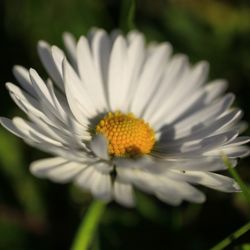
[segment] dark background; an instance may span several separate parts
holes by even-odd
[[[250,123],[250,1],[188,0],[157,1],[142,0],[137,2],[135,22],[138,29],[145,33],[148,40],[169,41],[173,44],[176,52],[186,53],[193,63],[204,59],[210,62],[210,78],[226,78],[229,82],[229,91],[233,91],[237,96],[235,105],[241,107],[245,113],[244,119]],[[0,249],[21,250],[45,250],[68,249],[83,215],[92,199],[89,193],[84,193],[71,185],[61,185],[38,179],[31,175],[28,168],[31,161],[47,155],[24,145],[26,144],[0,127]],[[206,204],[198,205],[186,203],[179,207],[171,207],[152,197],[137,192],[138,206],[134,209],[127,209],[112,203],[108,206],[102,220],[100,230],[95,239],[93,249],[166,250],[199,250],[208,249],[249,220],[250,208],[241,194],[226,194],[204,189],[208,198]],[[51,1],[39,0],[0,0],[0,7],[0,115],[10,117],[22,115],[12,102],[5,88],[5,81],[15,81],[11,72],[13,65],[18,64],[36,69],[45,77],[45,72],[40,63],[36,51],[37,40],[43,39],[62,48],[61,33],[68,30],[78,37],[87,32],[91,26],[103,27],[109,31],[125,23],[120,17],[122,3],[118,1],[88,0],[55,0]],[[249,158],[239,161],[238,171],[247,184],[250,179]],[[235,241],[228,249],[250,249],[242,247],[250,242],[250,233]],[[249,134],[249,129],[245,134]]]

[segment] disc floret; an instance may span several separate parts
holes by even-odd
[[[152,149],[155,142],[155,135],[154,131],[149,124],[142,119],[135,117],[135,115],[131,113],[125,114],[119,111],[115,112],[110,112],[97,124],[96,129],[96,133],[104,135],[108,141],[108,151],[110,155],[119,157],[130,156],[128,157],[142,155],[150,153]]]

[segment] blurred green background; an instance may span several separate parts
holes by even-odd
[[[168,0],[142,0],[137,2],[135,23],[138,29],[145,33],[148,40],[171,41],[176,51],[188,54],[193,63],[204,59],[211,63],[210,78],[226,78],[230,82],[229,91],[233,91],[237,97],[236,102],[245,112],[244,120],[250,121],[250,2],[231,0]],[[31,161],[47,155],[27,146],[13,135],[0,128],[0,250],[43,250],[68,249],[83,215],[92,199],[90,195],[81,191],[69,184],[65,185],[56,184],[33,177],[28,168]],[[208,249],[249,220],[250,208],[241,194],[226,194],[205,189],[209,201],[202,205],[184,203],[181,207],[174,208],[162,203],[153,197],[137,192],[138,206],[134,209],[127,209],[111,203],[105,212],[93,249],[166,250],[199,250]],[[5,81],[15,81],[11,72],[12,66],[18,64],[37,69],[42,75],[46,75],[36,54],[36,43],[40,38],[62,47],[61,33],[68,30],[78,37],[88,31],[91,26],[98,26],[110,30],[124,25],[120,17],[122,2],[113,0],[0,0],[0,6],[0,46],[1,51],[0,70],[0,115],[11,117],[17,115],[22,115],[12,102],[5,88]],[[238,171],[247,184],[250,180],[250,159],[240,160]],[[228,249],[249,249],[250,233],[235,241]]]

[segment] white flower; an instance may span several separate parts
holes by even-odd
[[[14,66],[14,74],[22,88],[10,83],[6,84],[13,101],[27,114],[29,121],[17,116],[11,120],[1,117],[1,124],[10,131],[31,145],[54,155],[50,158],[36,161],[31,164],[31,172],[38,177],[45,177],[57,182],[67,182],[72,181],[81,187],[90,190],[94,196],[108,201],[113,199],[126,206],[134,205],[133,186],[154,195],[163,201],[173,205],[178,205],[184,200],[197,203],[204,202],[205,196],[192,184],[198,184],[226,192],[239,191],[239,188],[231,178],[215,173],[226,168],[221,159],[221,153],[226,154],[235,166],[237,158],[249,155],[249,148],[243,145],[250,140],[246,137],[237,137],[245,125],[239,122],[243,113],[238,109],[230,107],[235,99],[233,94],[224,94],[227,83],[223,80],[218,80],[205,84],[208,72],[208,65],[204,61],[192,67],[185,55],[171,55],[172,49],[169,43],[145,45],[143,34],[133,30],[125,37],[114,31],[109,37],[104,30],[94,29],[86,37],[82,36],[77,43],[71,34],[64,34],[64,41],[71,64],[67,60],[63,51],[40,40],[38,46],[39,56],[50,77],[45,83],[34,69],[27,70],[20,66]]]

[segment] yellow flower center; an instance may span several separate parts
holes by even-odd
[[[97,124],[96,129],[96,133],[102,134],[107,138],[108,142],[108,150],[110,155],[115,156],[121,157],[126,156],[136,156],[150,153],[151,150],[155,142],[155,135],[154,130],[150,127],[148,123],[145,123],[143,119],[136,118],[132,113],[124,114],[118,111],[113,113],[109,113]]]

